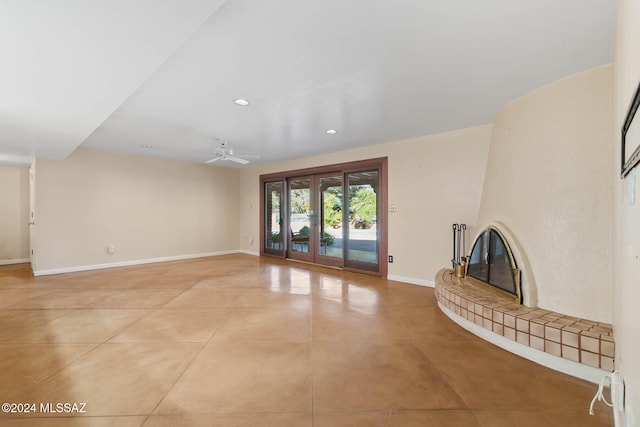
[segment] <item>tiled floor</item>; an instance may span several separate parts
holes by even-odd
[[[588,406],[597,386],[552,371],[494,347],[460,328],[438,310],[434,290],[351,273],[242,255],[219,257],[36,278],[31,278],[29,265],[0,267],[0,402],[36,403],[35,414],[0,414],[1,426],[442,426],[611,426],[609,409],[598,403],[595,417],[588,416]],[[86,403],[85,414],[42,412],[41,404]]]

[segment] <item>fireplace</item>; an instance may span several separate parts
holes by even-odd
[[[473,245],[467,269],[467,276],[473,281],[486,286],[513,299],[518,304],[522,303],[520,272],[512,252],[505,238],[497,228],[490,226],[479,235]]]
[[[435,291],[440,309],[456,323],[475,334],[507,350],[546,366],[595,383],[599,382],[604,374],[614,370],[615,346],[611,324],[578,318],[538,307],[537,288],[528,257],[520,242],[506,225],[496,221],[484,225],[478,229],[483,230],[474,241],[470,255],[467,259],[467,275],[458,275],[455,270],[443,268],[435,274]]]

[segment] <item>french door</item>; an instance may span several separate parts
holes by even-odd
[[[386,275],[386,221],[385,212],[381,207],[386,205],[385,160],[384,165],[363,163],[341,165],[341,170],[328,171],[318,168],[276,176],[261,176],[263,208],[262,223],[262,255],[271,255],[336,267],[346,268]]]
[[[343,232],[343,210],[342,206],[343,182],[343,174],[330,174],[328,175],[314,175],[303,177],[293,177],[287,180],[288,186],[288,221],[291,232],[289,235],[288,258],[296,259],[326,265],[342,267],[344,263],[343,246],[344,239]]]
[[[345,188],[347,196],[345,202],[345,216],[346,220],[345,229],[345,266],[359,270],[378,271],[380,261],[386,263],[386,259],[380,260],[380,245],[382,238],[378,222],[382,210],[379,195],[380,183],[379,170],[365,170],[345,174]]]

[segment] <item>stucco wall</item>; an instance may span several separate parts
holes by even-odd
[[[523,268],[528,269],[537,289],[538,306],[547,309],[578,317],[607,322],[611,321],[610,287],[609,204],[609,103],[611,80],[611,67],[605,66],[578,74],[546,85],[514,101],[501,110],[495,118],[482,198],[477,222],[481,225],[496,221],[506,225],[519,242],[528,259]]]
[[[43,271],[157,258],[182,256],[236,250],[238,244],[239,174],[237,170],[85,148],[79,148],[65,160],[38,159],[36,182],[36,238],[35,271]],[[116,246],[116,253],[110,256],[105,248],[110,245]]]
[[[397,212],[389,212],[388,218],[389,254],[394,256],[394,264],[389,264],[388,277],[422,283],[433,283],[435,272],[451,263],[451,224],[460,222],[469,224],[469,233],[473,233],[475,220],[479,204],[491,131],[490,124],[450,132],[365,147],[242,170],[241,174],[240,229],[241,249],[249,251],[259,252],[259,176],[263,174],[379,157],[388,157],[389,203],[397,205]],[[253,237],[254,245],[249,244]]]
[[[611,160],[609,172],[612,182],[612,279],[614,336],[616,341],[616,368],[622,372],[626,386],[626,396],[627,412],[623,417],[629,419],[628,427],[640,425],[640,339],[640,311],[637,306],[640,299],[640,196],[640,177],[635,176],[635,204],[630,202],[629,191],[633,177],[629,176],[624,180],[620,180],[620,131],[633,95],[640,82],[640,3],[636,0],[619,0],[618,5],[618,13],[613,60],[612,123],[611,140]],[[640,175],[640,169],[636,168],[636,175]]]

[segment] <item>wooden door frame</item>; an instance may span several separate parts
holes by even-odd
[[[29,215],[28,219],[29,233],[29,259],[32,271],[34,274],[37,268],[36,249],[36,214],[36,162],[34,158],[29,169]]]
[[[270,254],[265,252],[265,230],[264,223],[266,215],[265,210],[265,186],[266,182],[283,181],[285,190],[286,206],[289,204],[287,180],[289,178],[313,175],[336,173],[344,174],[369,169],[379,169],[380,191],[378,202],[380,206],[380,218],[377,219],[377,223],[380,228],[378,262],[378,272],[348,268],[344,270],[351,270],[380,276],[386,279],[388,271],[388,157],[383,157],[370,159],[292,170],[260,175],[260,255],[286,259],[288,251],[288,243],[283,244],[283,250],[281,255]],[[289,229],[288,213],[282,219],[282,233]],[[287,243],[289,239],[283,239]]]
[[[290,222],[291,202],[291,180],[301,179],[302,180],[309,179],[309,200],[311,207],[314,207],[314,192],[315,180],[313,175],[305,175],[303,176],[292,176],[285,179],[286,205],[285,213],[287,229],[286,230],[286,239],[282,239],[287,242],[284,247],[284,257],[291,259],[310,263],[314,263],[315,249],[314,245],[312,246],[315,240],[315,231],[310,220],[309,232],[309,236],[307,240],[308,251],[304,252],[292,250],[295,249],[293,239],[294,237]],[[283,235],[285,232],[283,229]]]
[[[321,188],[320,183],[323,178],[335,177],[339,176],[342,184],[341,186],[343,191],[343,201],[344,199],[344,173],[331,172],[324,174],[315,174],[314,176],[316,181],[314,190],[316,190],[316,206],[318,209],[318,219],[319,229],[316,227],[316,233],[320,233],[318,238],[321,239],[325,237],[321,234],[324,228],[324,205],[322,188]],[[320,241],[315,241],[316,247],[316,251],[315,258],[319,265],[334,267],[343,268],[345,260],[344,243],[344,232],[343,230],[342,247],[342,253],[341,257],[333,257],[322,255]],[[344,211],[342,213],[341,227],[344,227]]]
[[[282,180],[271,180],[263,182],[261,180],[260,203],[261,207],[260,212],[261,229],[260,238],[260,251],[261,255],[264,255],[278,257],[284,257],[286,254],[287,239],[284,239],[283,233],[288,224],[288,220],[287,215],[284,214],[286,209],[287,198],[286,194],[287,190],[286,182],[283,178]],[[275,183],[277,182],[282,184],[282,191],[280,199],[280,229],[282,249],[280,250],[265,247],[265,242],[266,232],[265,227],[266,211],[265,213],[266,205],[265,206],[266,199],[265,188],[267,183]]]

